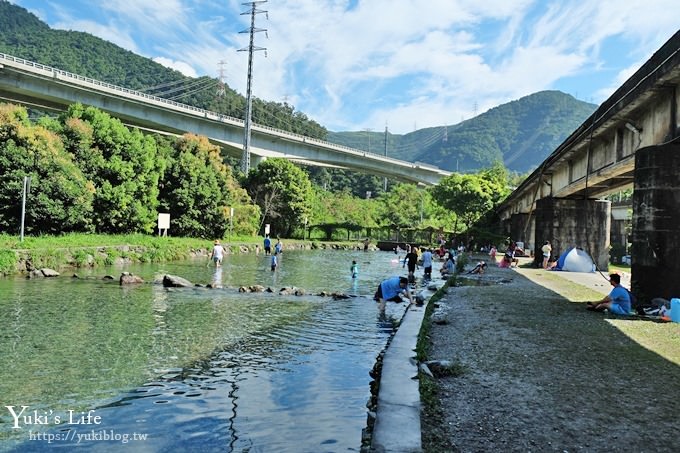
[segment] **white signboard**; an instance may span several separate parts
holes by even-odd
[[[159,236],[161,236],[161,231],[163,236],[167,236],[167,232],[169,228],[170,224],[170,213],[159,213],[158,216],[158,228]]]

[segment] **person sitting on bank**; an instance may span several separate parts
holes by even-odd
[[[442,266],[440,270],[441,276],[444,278],[448,278],[448,277],[453,275],[455,270],[455,259],[453,254],[449,253],[447,258],[445,262]]]
[[[603,311],[607,309],[612,313],[619,315],[630,315],[631,309],[631,300],[628,290],[620,284],[620,274],[609,274],[609,281],[613,288],[609,294],[599,301],[587,303],[587,309],[594,311]]]
[[[414,303],[413,297],[408,287],[408,277],[401,277],[395,276],[383,280],[378,287],[373,299],[378,302],[380,311],[384,311],[385,309],[386,301],[402,302],[401,295],[402,293],[406,295],[410,303]]]

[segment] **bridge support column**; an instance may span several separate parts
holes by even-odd
[[[527,226],[527,221],[529,221],[529,213],[519,213],[511,215],[510,238],[516,242],[523,242],[526,249],[527,247],[528,249],[533,242],[532,231],[531,225]],[[533,219],[530,220],[533,224]]]
[[[635,160],[633,204],[632,265],[632,289],[640,301],[648,301],[655,297],[671,298],[680,296],[680,258],[677,253],[680,248],[680,179],[677,174],[680,167],[680,145],[672,145],[652,146],[635,151]]]
[[[267,158],[262,156],[254,155],[256,154],[251,154],[250,159],[251,168],[257,167],[261,162],[264,162]]]
[[[553,249],[553,256],[558,256],[571,247],[578,247],[584,249],[592,258],[600,270],[607,271],[609,260],[610,231],[611,219],[611,202],[602,200],[583,200],[548,198],[536,200],[536,210],[534,255],[537,263],[542,262],[542,253],[541,248],[546,240],[550,241]]]

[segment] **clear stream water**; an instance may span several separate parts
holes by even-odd
[[[405,308],[404,304],[389,304],[385,317],[380,315],[371,297],[382,278],[405,273],[394,254],[383,252],[323,251],[284,251],[277,272],[269,271],[269,257],[259,254],[228,256],[221,270],[207,267],[204,260],[79,271],[80,279],[70,278],[70,271],[55,279],[0,278],[0,451],[72,450],[75,446],[92,451],[136,451],[305,452],[358,451],[366,421],[366,403],[370,395],[369,373]],[[170,290],[153,283],[122,287],[116,281],[123,270],[133,272],[150,282],[166,273],[182,276],[195,283],[222,282],[224,289],[187,288]],[[299,287],[314,295],[323,290],[357,296],[344,300],[309,295],[301,297],[262,293],[238,293],[237,286],[259,284],[278,290],[286,285]],[[349,270],[353,258],[359,263],[359,279],[352,279]],[[117,277],[113,282],[101,280],[106,273]]]

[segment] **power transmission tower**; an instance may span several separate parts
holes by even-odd
[[[219,66],[219,78],[218,87],[216,93],[217,97],[224,96],[225,96],[226,92],[225,85],[225,71],[224,66],[226,63],[226,61],[222,60],[218,62]]]
[[[371,146],[371,135],[372,129],[371,128],[368,128],[364,129],[367,134],[368,146],[367,152],[368,151],[370,154]]]
[[[385,128],[384,137],[385,138],[384,145],[384,155],[386,158],[387,154],[387,149],[388,131],[388,127],[386,124]],[[387,177],[384,177],[384,192],[387,192]]]
[[[239,51],[249,51],[247,83],[246,106],[244,125],[244,138],[243,151],[241,165],[243,172],[247,175],[250,169],[250,153],[252,110],[252,85],[253,53],[264,49],[266,57],[266,48],[258,47],[254,45],[254,34],[257,32],[268,31],[265,29],[259,29],[255,27],[255,16],[264,12],[268,20],[268,12],[263,10],[258,10],[258,5],[266,3],[269,0],[260,0],[243,3],[241,4],[245,6],[250,5],[250,11],[243,12],[241,15],[251,15],[251,24],[249,29],[239,32],[242,33],[249,33],[249,46],[238,50]]]

